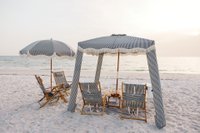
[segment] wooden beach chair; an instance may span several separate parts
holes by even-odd
[[[38,102],[40,104],[40,108],[44,107],[47,103],[57,102],[59,99],[60,97],[64,102],[68,102],[67,101],[64,97],[61,91],[60,92],[60,87],[58,86],[53,87],[52,89],[50,88],[45,88],[42,80],[40,77],[40,76],[35,75],[35,77],[39,85],[39,86],[41,89],[44,95]],[[45,100],[45,101],[43,104],[42,101]]]
[[[103,98],[102,96],[100,83],[98,82],[99,83],[91,82],[86,82],[88,83],[84,82],[86,83],[79,83],[79,86],[81,91],[83,102],[82,111],[81,109],[81,114],[86,115],[84,114],[88,115],[92,114],[93,115],[103,115],[105,111],[105,105],[106,101],[105,96]]]
[[[53,72],[54,80],[55,78],[56,85],[61,86],[61,87],[66,94],[67,95],[69,95],[70,87],[71,89],[71,84],[68,83],[65,76],[64,71],[61,71],[57,72]]]
[[[146,85],[136,84],[130,84],[122,83],[122,101],[121,114],[121,118],[129,119],[142,120],[146,122],[147,122],[147,117],[146,112],[147,114],[146,107],[146,93],[147,87]]]

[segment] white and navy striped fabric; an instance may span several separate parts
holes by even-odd
[[[103,58],[103,54],[100,54],[98,57],[97,65],[95,77],[95,82],[99,82],[100,75],[101,69]]]
[[[73,50],[68,46],[64,43],[60,41],[52,40],[53,39],[49,40],[43,40],[34,42],[27,46],[21,50],[20,51],[19,53],[22,55],[28,55],[35,56],[39,55],[52,56],[62,56],[73,57],[75,54]]]
[[[84,100],[85,104],[86,104],[97,105],[95,104],[103,105],[102,101],[101,88],[100,90],[99,86],[97,82],[83,82],[85,83],[81,83],[79,84],[82,91],[82,96]]]
[[[40,76],[35,75],[35,77],[39,85],[39,86],[42,90],[45,95],[45,93],[47,88],[45,88],[41,78]]]
[[[122,35],[118,34],[120,35],[114,35],[97,38],[81,42],[78,43],[78,49],[84,53],[95,55],[106,53],[112,54],[114,53],[121,52],[119,53],[139,54],[146,53],[149,49],[153,49],[154,47],[154,41],[152,40],[136,37],[127,36],[123,34]]]
[[[70,84],[67,82],[64,71],[59,71],[57,72],[53,72],[54,80],[55,78],[56,85],[63,85],[63,86],[65,90],[69,90],[70,88]]]
[[[165,126],[166,125],[166,121],[165,118],[163,102],[162,97],[162,93],[160,79],[158,67],[156,54],[155,50],[153,50],[147,53],[147,58],[149,70],[151,81],[153,91],[153,95],[155,110],[156,114],[155,117],[155,121],[158,128],[161,128]]]
[[[80,75],[80,73],[82,62],[83,53],[77,50],[75,65],[73,77],[71,91],[69,103],[68,107],[68,111],[74,112],[75,110],[76,105],[76,101],[78,90],[78,86]]]
[[[78,90],[78,84],[80,76],[80,73],[82,61],[83,52],[84,53],[95,55],[99,55],[98,64],[99,65],[101,65],[97,67],[95,78],[94,80],[97,81],[99,80],[100,72],[103,59],[103,55],[109,53],[114,54],[119,52],[123,54],[146,54],[147,56],[148,63],[150,75],[153,91],[155,110],[156,114],[155,119],[156,126],[159,128],[163,128],[166,124],[163,102],[162,97],[162,93],[159,74],[158,66],[157,61],[155,50],[155,44],[153,40],[146,39],[142,38],[134,37],[123,35],[111,35],[113,36],[109,36],[97,38],[81,42],[78,43],[78,47],[75,66],[74,70],[74,74],[71,93],[70,98],[68,109],[68,111],[75,111],[76,103],[76,99]]]
[[[124,101],[123,104],[124,104],[123,106],[134,108],[142,108],[144,109],[145,96],[145,92],[147,88],[146,89],[146,85],[136,84],[130,84],[124,83],[123,86],[124,90],[123,88],[122,96]]]

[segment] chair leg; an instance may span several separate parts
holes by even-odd
[[[45,97],[44,95],[38,102],[41,102]]]
[[[45,94],[43,98],[39,100],[41,100],[41,101],[45,98],[46,98],[46,102],[43,104],[42,105],[39,103],[40,104],[40,108],[42,108],[43,107],[53,99],[55,98],[55,96],[59,93],[57,92],[51,97],[49,97],[48,94]],[[59,96],[56,101],[56,103],[59,99]]]
[[[40,105],[40,108],[44,107],[46,104],[50,102],[50,101],[53,97],[49,98],[46,98],[47,100],[44,104]]]
[[[62,93],[59,91],[59,94],[62,100],[66,103],[67,103],[67,101]]]
[[[83,110],[85,105],[83,104],[81,111],[81,115],[84,115],[86,113],[83,113]]]
[[[147,124],[147,113],[146,115],[147,112],[145,108],[144,112],[145,110],[144,114],[145,112],[145,121]]]
[[[64,88],[64,92],[67,96],[71,93],[69,93],[69,89],[67,87],[65,90]]]
[[[39,107],[41,108],[44,107],[49,101],[50,100],[47,101],[43,104]]]
[[[106,101],[106,97],[104,97],[103,100],[103,114],[105,111]]]

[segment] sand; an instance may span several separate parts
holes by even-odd
[[[80,93],[78,94],[76,111],[73,113],[67,111],[68,103],[65,103],[61,100],[57,103],[43,107],[42,109],[39,109],[39,105],[37,102],[43,95],[41,90],[38,85],[32,72],[21,73],[21,72],[16,73],[10,72],[0,71],[0,113],[0,133],[37,133],[42,132],[55,133],[59,132],[76,133],[110,133],[119,132],[124,133],[135,132],[139,133],[165,132],[169,133],[173,132],[182,133],[186,132],[193,133],[200,133],[200,81],[200,75],[182,74],[161,74],[161,81],[163,92],[163,98],[165,109],[166,119],[167,125],[162,129],[158,129],[155,125],[154,118],[155,112],[154,108],[149,75],[144,73],[126,74],[121,78],[120,82],[128,80],[129,82],[138,83],[145,83],[149,86],[147,106],[148,114],[147,112],[148,122],[133,120],[121,120],[117,111],[109,109],[107,110],[105,115],[101,116],[85,115],[80,115],[80,110],[82,105],[82,101]],[[109,84],[114,84],[114,77],[108,76],[104,73],[101,78],[102,88],[105,93]],[[50,77],[44,74],[43,78],[45,82],[45,86],[48,86]],[[81,81],[92,80],[92,76],[82,76]],[[72,72],[68,72],[67,79],[72,80]]]

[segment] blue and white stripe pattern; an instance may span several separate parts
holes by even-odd
[[[64,43],[60,41],[49,39],[51,40],[42,40],[34,42],[27,46],[21,50],[19,51],[20,55],[36,56],[40,55],[51,56],[61,56],[74,57],[75,54],[73,50],[68,46]]]
[[[71,89],[70,88],[70,86],[66,79],[64,71],[56,71],[58,72],[53,72],[54,80],[55,78],[56,85],[64,85],[64,88],[67,90]]]
[[[103,58],[103,54],[100,54],[98,57],[97,65],[95,77],[95,82],[99,82],[100,75],[101,69]]]
[[[124,87],[122,94],[123,100],[124,100],[123,104],[126,104],[122,106],[124,106],[134,108],[140,108],[144,109],[146,107],[144,106],[146,91],[146,85],[138,84],[131,84],[123,83],[123,89]]]
[[[95,55],[98,55],[104,53],[110,53],[110,54],[119,52],[122,53],[141,54],[145,54],[148,50],[149,49],[153,49],[154,47],[154,42],[155,41],[142,38],[136,37],[127,36],[123,34],[121,35],[115,35],[103,37],[93,39],[81,42],[78,43],[78,49],[84,53]]]
[[[96,104],[103,105],[101,92],[101,88],[99,88],[99,83],[97,82],[83,82],[85,83],[81,83],[79,84],[82,91],[82,96],[84,100],[85,104],[89,104],[94,105]]]
[[[75,65],[73,78],[70,97],[68,108],[68,111],[74,112],[75,111],[76,103],[76,99],[78,91],[78,85],[80,76],[80,72],[82,63],[82,59],[83,53],[77,50],[76,60]]]
[[[153,50],[147,53],[147,58],[149,70],[151,81],[152,86],[153,90],[153,95],[155,110],[156,114],[155,119],[156,124],[158,128],[163,128],[166,124],[165,116],[164,113],[164,109],[162,97],[162,93],[160,79],[158,67],[156,54],[155,50]]]
[[[163,128],[166,124],[163,102],[162,97],[162,93],[159,74],[158,66],[157,61],[155,50],[155,44],[153,40],[146,39],[142,38],[134,37],[123,35],[111,35],[113,36],[109,36],[97,38],[81,42],[78,43],[78,47],[75,67],[74,70],[74,74],[71,93],[70,98],[68,109],[68,110],[73,112],[75,109],[77,93],[77,90],[79,79],[83,53],[85,53],[94,55],[101,55],[102,53],[102,57],[100,56],[99,56],[98,63],[99,66],[97,68],[95,77],[95,81],[99,80],[100,73],[103,57],[103,54],[115,54],[119,52],[123,54],[146,54],[147,56],[148,63],[150,75],[153,91],[155,110],[156,114],[155,118],[156,126],[159,128]]]

